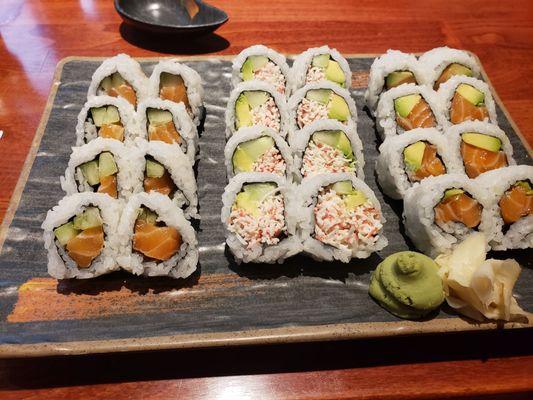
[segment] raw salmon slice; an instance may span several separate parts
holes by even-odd
[[[481,221],[481,217],[482,207],[478,202],[465,193],[454,195],[443,200],[434,208],[435,212],[435,221],[438,223],[458,222],[462,223],[469,228],[475,228]]]
[[[79,268],[88,268],[93,260],[100,254],[104,243],[104,235],[102,226],[90,228],[83,231],[69,241],[66,246],[68,255],[76,262]]]
[[[177,131],[173,122],[171,121],[163,124],[153,125],[149,125],[149,141],[156,140],[162,141],[169,144],[178,143],[178,145],[181,141],[181,137],[178,131]]]
[[[115,139],[121,141],[125,140],[124,139],[124,127],[118,124],[106,124],[102,125],[97,135],[103,138],[108,138]]]
[[[157,178],[145,177],[144,182],[144,189],[146,192],[155,191],[165,195],[170,195],[176,188],[174,183],[168,171],[165,172],[161,178]]]
[[[111,87],[107,92],[108,95],[114,97],[122,97],[135,107],[137,102],[137,97],[135,91],[131,85],[124,83],[117,87]]]
[[[428,104],[425,100],[421,99],[413,108],[407,117],[401,117],[398,113],[396,119],[398,124],[406,131],[411,130],[417,128],[421,128],[436,127],[436,121],[432,111]]]
[[[461,152],[466,172],[469,178],[474,178],[483,173],[491,170],[507,166],[507,159],[505,153],[502,151],[494,152],[480,148],[462,141],[461,144]]]
[[[100,184],[97,191],[99,193],[106,193],[112,197],[114,198],[118,198],[117,185],[117,180],[116,175],[110,175],[112,176],[108,176],[101,178],[100,179]]]
[[[444,165],[440,159],[437,155],[437,151],[436,146],[426,143],[423,156],[421,167],[415,172],[411,176],[411,181],[419,181],[430,176],[436,176],[441,175],[446,173],[446,169]]]
[[[501,214],[503,219],[506,224],[511,224],[517,221],[521,218],[530,215],[533,211],[533,195],[528,195],[526,189],[520,186],[515,185],[504,194],[500,200],[499,203]]]
[[[471,103],[457,92],[455,92],[452,101],[450,111],[450,119],[453,124],[458,124],[465,121],[470,120],[483,120],[488,117],[488,113],[487,109],[485,105],[481,106],[476,106]]]
[[[160,98],[172,101],[177,103],[182,102],[186,108],[190,108],[185,84],[181,76],[174,75],[172,80],[172,84],[168,84],[160,86]]]
[[[141,220],[137,220],[134,230],[133,244],[133,248],[150,258],[163,261],[172,257],[180,248],[182,241],[181,235],[179,233],[174,227],[158,227]]]

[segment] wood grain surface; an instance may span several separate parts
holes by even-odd
[[[194,40],[147,36],[122,24],[110,0],[2,0],[0,8],[0,128],[5,133],[0,141],[0,216],[4,215],[29,148],[49,91],[55,66],[61,58],[72,55],[108,56],[123,51],[135,56],[152,56],[164,54],[234,54],[251,44],[263,43],[284,52],[297,53],[308,47],[326,43],[344,53],[380,53],[391,47],[417,52],[445,44],[470,50],[478,55],[499,95],[525,137],[533,144],[533,95],[527,84],[533,71],[533,3],[529,1],[391,1],[377,0],[365,2],[340,0],[284,1],[210,1],[228,12],[230,20],[216,34]],[[533,394],[533,360],[530,331],[523,333],[487,333],[440,336],[355,343],[322,344],[185,352],[164,352],[155,354],[16,361],[3,361],[0,365],[0,385],[7,390],[0,395],[7,398],[159,398],[180,397],[243,398],[469,398],[487,395],[493,398],[531,398]]]

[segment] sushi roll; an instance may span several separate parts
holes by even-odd
[[[466,51],[447,47],[439,47],[428,51],[420,56],[419,61],[428,74],[428,79],[427,84],[431,85],[437,91],[441,84],[447,81],[452,77],[457,75],[462,76],[473,77],[479,79],[481,74],[479,65],[475,57]]]
[[[454,246],[462,241],[471,233],[475,231],[485,232],[487,243],[493,238],[493,222],[491,218],[490,205],[485,191],[474,181],[462,174],[447,174],[434,177],[430,177],[412,186],[404,195],[404,209],[403,216],[405,229],[407,234],[419,250],[433,258],[440,254],[445,254],[451,252]]]
[[[328,81],[347,89],[351,88],[351,71],[347,61],[336,49],[332,49],[327,46],[310,48],[295,58],[291,71],[291,91],[294,92],[307,84]]]
[[[62,189],[69,195],[80,192],[90,192],[105,193],[114,198],[126,199],[132,194],[135,183],[132,179],[130,160],[136,160],[139,156],[135,149],[127,148],[119,141],[112,139],[97,138],[84,145],[73,148],[67,168],[64,175],[60,180]]]
[[[352,173],[362,180],[364,179],[364,166],[363,145],[357,133],[355,126],[348,126],[336,120],[318,120],[306,126],[295,134],[290,136],[290,145],[294,155],[294,168],[297,180],[319,174],[344,172]]]
[[[396,50],[388,50],[385,54],[375,59],[370,68],[368,88],[365,93],[365,101],[368,108],[373,116],[381,94],[393,88],[407,83],[411,83],[417,85],[425,85],[428,81],[428,77],[422,66],[413,54],[409,54]]]
[[[121,216],[117,231],[117,236],[120,242],[120,256],[116,259],[122,268],[136,275],[155,276],[167,276],[175,278],[187,278],[196,270],[199,257],[196,234],[190,223],[185,217],[183,213],[168,197],[158,193],[138,193],[130,198]]]
[[[489,196],[491,218],[495,223],[495,237],[490,243],[493,250],[522,249],[533,247],[533,166],[525,165],[518,165],[490,171],[480,176],[476,181],[480,186],[486,188]]]
[[[376,168],[378,181],[384,193],[395,199],[402,199],[405,193],[414,183],[419,182],[430,176],[437,176],[449,173],[461,173],[458,159],[450,152],[448,142],[441,132],[434,128],[417,128],[398,136],[388,138],[380,145]]]
[[[138,112],[139,128],[141,137],[148,141],[155,141],[170,144],[177,144],[188,158],[192,164],[194,164],[198,147],[198,131],[182,103],[176,103],[166,100],[151,98],[139,103]]]
[[[177,144],[168,144],[158,141],[148,142],[139,138],[135,143],[138,150],[141,156],[133,167],[131,173],[132,179],[135,183],[134,190],[135,193],[143,191],[148,192],[157,192],[170,198],[179,207],[183,209],[186,217],[198,218],[197,209],[198,201],[197,190],[197,186],[192,166],[190,161]]]
[[[122,207],[119,202],[111,198],[107,194],[91,193],[77,193],[63,198],[53,209],[49,211],[42,225],[44,242],[48,257],[48,273],[53,277],[59,279],[77,278],[82,279],[91,278],[117,270],[119,266],[115,261],[118,249],[118,243],[116,239],[116,232]]]
[[[273,86],[265,82],[255,80],[243,82],[237,85],[232,91],[229,98],[225,115],[226,125],[226,138],[230,138],[239,128],[259,125],[273,130],[283,138],[287,137],[288,121],[287,103],[285,97],[278,92]]]
[[[457,124],[469,120],[476,120],[485,121],[497,124],[496,106],[488,85],[484,82],[474,78],[465,76],[453,76],[439,87],[438,93],[446,120],[451,124]]]
[[[382,94],[379,101],[376,112],[376,127],[383,140],[387,137],[398,135],[410,130],[417,128],[437,128],[442,129],[447,123],[446,119],[442,111],[442,107],[436,92],[427,86],[419,86],[412,84],[403,84],[388,91]]]
[[[234,87],[244,81],[257,80],[272,84],[280,94],[290,95],[287,87],[287,83],[289,75],[289,68],[284,56],[269,48],[263,45],[255,45],[245,49],[235,57],[232,66],[232,83]]]
[[[183,104],[195,124],[199,126],[203,112],[203,89],[200,75],[193,69],[181,63],[174,59],[160,61],[155,67],[149,79],[148,92],[150,97],[157,98]]]
[[[147,97],[148,80],[143,71],[140,65],[137,61],[125,54],[120,54],[104,61],[96,70],[93,74],[88,91],[88,99],[94,96],[106,95],[123,98],[130,103],[133,107],[137,106],[138,102]]]
[[[452,154],[455,159],[459,160],[460,172],[467,174],[469,178],[474,178],[488,171],[516,164],[513,155],[513,148],[506,134],[497,126],[486,122],[478,121],[467,121],[456,125],[454,125],[445,130],[445,135],[449,143],[449,147]]]
[[[300,252],[301,248],[300,240],[296,235],[296,221],[292,198],[291,188],[284,178],[275,174],[261,173],[242,173],[237,175],[228,183],[222,196],[223,206],[221,214],[221,219],[226,229],[226,242],[237,263],[277,263],[281,263],[285,259]]]
[[[288,104],[290,115],[290,129],[296,131],[315,121],[320,120],[333,119],[347,125],[356,125],[358,118],[356,106],[349,92],[334,83],[326,81],[315,83],[310,83],[296,91],[291,97]]]
[[[132,105],[122,98],[104,95],[91,97],[84,105],[78,116],[78,122],[76,128],[76,145],[80,146],[98,137],[117,140],[121,142],[134,140],[139,134],[135,111]]]
[[[228,180],[237,174],[245,172],[261,172],[277,174],[284,177],[290,182],[292,181],[293,167],[293,158],[289,147],[282,137],[271,129],[258,126],[240,128],[228,141],[225,148],[225,161]]]
[[[304,179],[300,185],[299,224],[301,239],[303,243],[304,251],[316,259],[329,261],[336,260],[346,263],[353,258],[368,258],[371,253],[383,249],[388,243],[383,234],[383,226],[386,221],[382,213],[380,204],[373,192],[363,181],[357,178],[353,174],[340,173],[336,174],[324,174]]]

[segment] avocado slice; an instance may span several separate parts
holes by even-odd
[[[62,246],[66,246],[69,241],[80,233],[80,230],[75,228],[73,222],[69,222],[54,229],[55,236],[59,242]]]
[[[308,90],[305,96],[308,100],[311,100],[319,102],[319,103],[327,105],[329,103],[329,99],[332,93],[332,89],[311,89],[313,90]]]
[[[106,118],[106,112],[107,114],[106,106],[101,106],[103,107],[94,107],[90,109],[91,115],[94,123],[97,127],[101,127],[103,125]]]
[[[533,195],[533,190],[530,182],[528,181],[517,181],[514,186],[518,186],[524,188],[526,191],[526,193],[529,197],[529,195]]]
[[[335,119],[341,121],[346,121],[350,116],[350,112],[347,104],[344,98],[334,93],[333,94],[332,99],[329,105],[328,110],[328,118]]]
[[[422,141],[418,141],[406,147],[403,151],[404,158],[404,162],[407,168],[412,171],[417,171],[421,167],[423,160],[426,144]]]
[[[252,61],[248,57],[245,62],[243,64],[241,70],[243,82],[244,81],[252,80],[254,77],[254,73]]]
[[[449,189],[444,192],[443,200],[453,196],[459,195],[464,193],[464,190],[455,188],[451,189]]]
[[[85,211],[78,215],[74,217],[73,224],[73,228],[80,230],[84,230],[96,227],[102,226],[103,222],[101,218],[99,209],[96,207],[87,207]]]
[[[416,81],[414,77],[414,74],[410,71],[396,71],[389,73],[386,78],[386,87],[389,89],[394,87],[399,86],[400,82],[401,82],[412,79]]]
[[[250,183],[244,184],[242,190],[237,194],[234,205],[236,208],[240,208],[255,215],[258,215],[258,208],[260,204],[264,199],[268,195],[276,190],[277,186],[275,183],[271,183]]]
[[[450,76],[458,76],[456,75],[468,76],[470,77],[474,75],[471,69],[461,64],[457,63],[451,63],[447,68],[448,72]]]
[[[148,108],[146,113],[147,115],[148,120],[151,125],[158,125],[165,124],[174,120],[171,112],[167,110],[164,110],[152,108]]]
[[[157,214],[151,210],[146,207],[140,207],[138,211],[138,215],[137,219],[140,220],[146,221],[148,223],[152,225],[155,225],[157,218]]]
[[[473,146],[493,152],[497,152],[500,151],[502,144],[501,140],[499,138],[484,134],[468,132],[469,133],[463,133],[461,137],[464,142]]]
[[[252,126],[252,120],[250,110],[250,106],[246,96],[242,92],[238,98],[235,104],[235,118],[236,128],[238,129],[244,126]]]
[[[400,116],[405,118],[409,115],[411,111],[422,98],[420,94],[411,94],[394,99],[394,107],[396,111]]]
[[[353,152],[350,141],[344,132],[340,131],[316,131],[312,136],[312,140],[316,143],[322,143],[337,149],[343,153],[346,158],[354,160]]]
[[[243,92],[247,99],[251,109],[252,109],[263,104],[269,99],[270,95],[267,93],[263,91],[247,91]]]
[[[340,66],[337,61],[330,60],[326,69],[326,79],[332,81],[341,85],[343,85],[345,81],[345,78],[344,73],[340,67]]]
[[[79,167],[82,172],[83,175],[89,184],[89,185],[93,186],[98,184],[100,183],[98,163],[96,160],[91,160],[93,161],[90,161],[80,165]]]
[[[244,172],[251,172],[253,168],[254,161],[242,148],[238,146],[235,151],[233,155],[232,160],[233,169],[235,173]]]
[[[118,170],[114,157],[111,152],[102,152],[99,156],[98,167],[99,175],[99,179],[116,174]]]
[[[160,87],[165,86],[172,86],[176,85],[177,86],[184,85],[184,82],[181,76],[166,72],[162,72],[160,75]]]
[[[481,105],[484,101],[484,93],[470,85],[466,84],[461,84],[456,88],[456,92],[458,93],[467,100],[471,103],[476,106]]]
[[[361,205],[365,203],[367,200],[366,196],[360,191],[356,190],[353,190],[351,194],[345,195],[343,199],[345,204],[348,209],[352,210]]]
[[[272,137],[268,136],[264,136],[249,141],[243,142],[237,146],[232,158],[233,167],[235,172],[241,172],[252,171],[253,165],[257,160],[257,159],[274,146],[274,141]]]
[[[315,67],[323,68],[327,68],[330,60],[330,55],[328,54],[319,54],[321,55],[314,56],[312,60],[312,66]]]
[[[146,176],[150,178],[160,178],[164,175],[165,171],[165,167],[161,164],[153,159],[147,158],[146,161]]]
[[[111,76],[113,87],[117,88],[118,87],[124,84],[127,84],[126,80],[122,77],[120,73],[116,72],[111,75]]]

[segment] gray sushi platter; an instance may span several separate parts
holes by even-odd
[[[206,114],[200,138],[200,158],[196,166],[201,219],[195,222],[198,235],[200,258],[197,272],[186,281],[167,278],[142,278],[119,272],[91,280],[57,281],[47,275],[47,263],[40,226],[47,212],[63,197],[59,177],[64,173],[75,138],[77,116],[84,103],[92,73],[103,59],[70,57],[59,64],[48,103],[0,233],[0,324],[0,357],[16,357],[141,350],[348,339],[502,328],[492,323],[475,323],[459,317],[445,306],[436,314],[423,321],[414,322],[398,319],[379,307],[367,294],[371,273],[382,259],[394,252],[414,248],[406,238],[401,220],[402,204],[383,195],[377,185],[374,169],[379,143],[373,121],[364,107],[363,94],[373,56],[347,57],[354,76],[351,93],[357,104],[359,119],[357,129],[364,145],[366,183],[374,190],[381,203],[387,222],[384,229],[390,245],[365,260],[356,260],[348,264],[317,262],[300,255],[278,265],[236,264],[225,246],[224,230],[220,219],[221,197],[226,181],[223,155],[225,142],[224,112],[230,91],[231,57],[182,58],[183,62],[198,71],[202,78],[205,92]],[[518,302],[527,312],[533,312],[533,251],[528,250],[490,254],[496,258],[515,257],[524,268],[514,290]],[[496,95],[499,125],[508,135],[513,146],[517,163],[531,164],[527,146]],[[148,75],[158,59],[141,59],[142,67]],[[503,328],[531,328],[531,325],[507,324]]]

